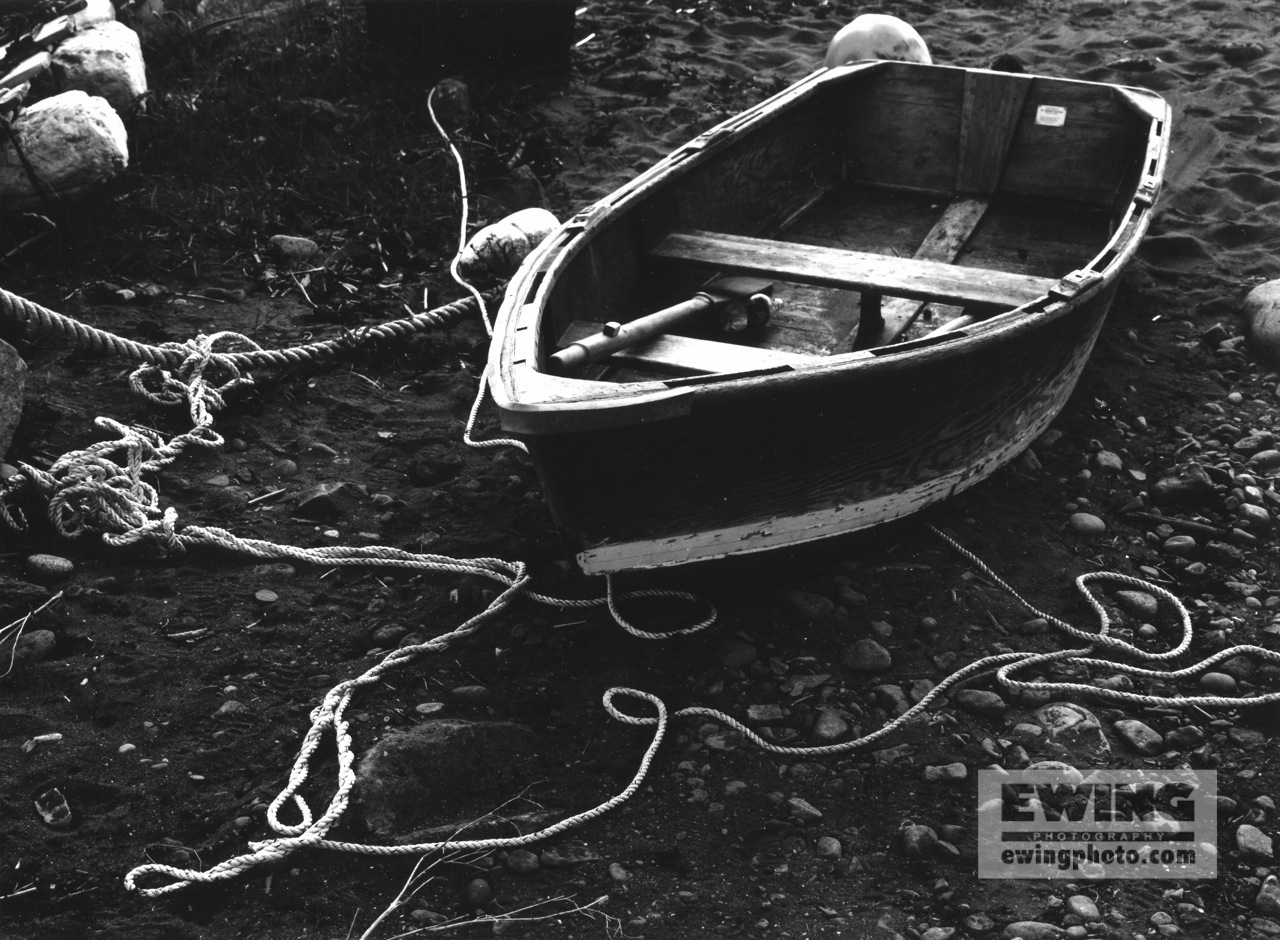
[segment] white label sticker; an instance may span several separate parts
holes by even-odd
[[[1059,106],[1042,105],[1038,107],[1036,117],[1036,124],[1046,126],[1059,127],[1065,125],[1066,113],[1066,109]]]

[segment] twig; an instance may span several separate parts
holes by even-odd
[[[63,591],[59,591],[38,608],[15,621],[0,629],[0,646],[9,645],[9,663],[4,672],[0,674],[0,678],[4,678],[11,672],[16,661],[16,650],[18,641],[27,624],[32,617],[42,612],[63,597]]]

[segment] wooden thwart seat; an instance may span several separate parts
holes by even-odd
[[[671,233],[651,252],[656,257],[693,262],[725,270],[876,295],[887,295],[961,306],[1016,307],[1040,297],[1057,285],[1057,280],[979,268],[971,268],[915,258],[906,258],[696,230]]]
[[[796,353],[745,346],[672,334],[661,334],[644,343],[615,351],[603,362],[615,365],[631,365],[654,371],[683,375],[751,372],[810,363],[816,358]],[[558,346],[563,348],[600,330],[601,323],[575,320],[559,339]]]

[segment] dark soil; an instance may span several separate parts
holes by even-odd
[[[545,594],[598,598],[603,586],[574,575],[524,454],[466,449],[460,436],[489,345],[478,320],[381,345],[356,343],[359,330],[459,296],[447,275],[458,219],[455,169],[426,116],[423,86],[370,68],[355,13],[303,6],[283,20],[200,32],[174,17],[145,30],[154,97],[131,121],[133,168],[115,190],[86,207],[57,214],[54,234],[7,257],[4,287],[89,324],[148,343],[228,330],[275,348],[349,334],[351,355],[290,370],[260,370],[215,419],[225,448],[185,454],[152,481],[180,520],[289,546],[382,545],[441,555],[525,560]],[[476,614],[501,586],[451,574],[268,563],[209,548],[178,556],[61,538],[38,516],[28,534],[0,533],[1,624],[35,607],[23,559],[44,551],[76,562],[62,599],[27,625],[56,634],[52,657],[0,679],[0,935],[27,938],[358,938],[401,889],[414,861],[305,850],[232,879],[154,899],[124,890],[124,875],[147,861],[206,869],[271,836],[264,810],[286,782],[313,709],[332,686],[371,667],[380,627],[432,637]],[[982,882],[974,871],[975,770],[993,762],[982,741],[1001,738],[1029,709],[985,719],[946,704],[880,746],[911,746],[892,764],[861,751],[815,761],[781,760],[700,721],[675,723],[644,785],[624,807],[543,845],[585,862],[513,875],[500,856],[469,865],[439,861],[419,899],[384,921],[372,936],[391,937],[429,924],[427,912],[496,917],[458,932],[520,936],[916,936],[932,925],[962,927],[968,914],[1061,922],[1062,881]],[[349,714],[357,751],[423,719],[417,705],[441,701],[445,717],[520,721],[540,737],[541,751],[420,812],[419,827],[452,827],[487,812],[554,820],[599,804],[632,779],[651,732],[611,721],[600,702],[617,685],[742,716],[753,703],[788,707],[779,736],[808,740],[819,703],[849,709],[864,733],[888,719],[873,686],[940,678],[998,649],[1056,649],[1061,639],[1018,629],[1031,616],[916,521],[801,551],[626,580],[626,585],[689,588],[721,609],[717,627],[660,644],[627,636],[598,607],[585,613],[520,601],[474,638],[403,668],[358,695]],[[1225,526],[1243,462],[1232,443],[1275,420],[1276,377],[1229,342],[1240,289],[1275,266],[1176,252],[1187,215],[1171,214],[1157,253],[1128,274],[1087,374],[1056,426],[1063,436],[928,515],[1038,606],[1084,625],[1090,620],[1070,581],[1083,571],[1152,568],[1193,606],[1201,655],[1230,641],[1269,644],[1276,551],[1269,532],[1244,547],[1243,561],[1188,571],[1160,555],[1152,524],[1121,514],[1157,480],[1196,461],[1211,467],[1218,490],[1196,519]],[[592,5],[578,20],[582,46],[569,84],[472,82],[473,120],[461,139],[482,223],[538,202],[565,216],[691,134],[803,75],[796,22],[814,34],[808,68],[850,10],[776,1]],[[40,466],[106,435],[91,423],[99,415],[177,435],[189,417],[132,396],[125,378],[135,365],[0,322],[31,368],[22,425],[6,460]],[[1198,884],[1111,881],[1085,887],[1114,916],[1094,933],[1132,937],[1181,899],[1205,909],[1180,921],[1187,936],[1246,936],[1262,869],[1240,861],[1224,814],[1220,877]],[[1275,751],[1234,744],[1231,726],[1274,732],[1274,713],[1188,714],[1210,733],[1224,793],[1240,802],[1280,792]],[[774,70],[714,69],[715,58],[672,59],[662,43],[698,46],[700,28],[729,62],[733,46],[787,28],[786,60]],[[906,821],[964,827],[955,862],[908,859],[897,834]],[[1004,17],[1025,36],[1055,16],[1084,28],[1065,4],[965,4],[962,11]],[[874,678],[845,670],[838,653],[877,624],[895,664]],[[299,272],[270,257],[265,240],[278,232],[315,238],[326,263]],[[977,64],[1001,49],[1001,35],[969,39],[953,21],[940,38],[958,64]],[[1191,23],[1125,4],[1109,22],[1118,37]],[[598,910],[529,923],[507,914],[564,895]],[[314,809],[335,790],[334,748],[325,746],[303,791]],[[297,496],[327,481],[357,487],[329,510],[302,515]],[[630,609],[643,624],[677,624],[700,614],[688,604],[651,602]],[[32,801],[56,786],[74,813],[69,829],[45,826]],[[922,767],[954,761],[970,767],[970,781],[949,788],[921,783]],[[1107,536],[1086,540],[1065,525],[1077,508],[1106,518]],[[797,590],[830,598],[835,608],[815,618],[797,614]],[[800,823],[785,806],[796,795],[822,811],[821,821]],[[923,29],[939,11],[920,3],[893,6]],[[1102,448],[1122,457],[1123,472],[1100,472],[1091,458]],[[7,252],[37,228],[25,218],[5,232]],[[352,817],[329,836],[374,842]],[[1175,711],[1140,715],[1162,731],[1185,720]],[[829,680],[795,695],[794,677],[820,674]],[[839,839],[842,858],[817,853],[821,836]],[[1116,747],[1114,767],[1151,764]],[[466,892],[477,876],[489,882],[492,900]],[[1255,688],[1274,692],[1276,671],[1261,670]],[[23,744],[56,731],[61,742]]]

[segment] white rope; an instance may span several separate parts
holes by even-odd
[[[468,240],[470,199],[464,162],[460,153],[448,133],[437,118],[433,104],[437,87],[433,87],[428,95],[427,108],[429,116],[439,135],[443,139],[455,162],[459,183],[461,210],[458,248],[451,262],[449,270],[453,280],[470,293],[477,303],[481,319],[489,339],[493,340],[493,328],[484,298],[476,287],[469,282],[460,274],[459,263]],[[476,449],[487,449],[503,447],[512,447],[528,453],[528,448],[523,442],[509,438],[499,438],[480,440],[474,438],[474,429],[488,386],[488,366],[481,371],[478,387],[463,434],[463,444]]]

